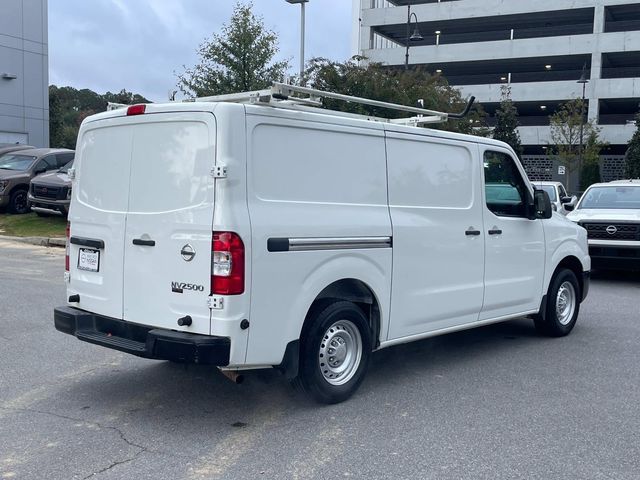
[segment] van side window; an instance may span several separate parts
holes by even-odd
[[[487,151],[484,155],[484,174],[486,201],[488,209],[498,216],[521,217],[526,217],[526,185],[513,159],[509,155],[499,152]]]

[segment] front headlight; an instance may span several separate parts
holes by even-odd
[[[5,180],[0,180],[0,193],[3,193],[5,189],[9,183],[9,181]]]

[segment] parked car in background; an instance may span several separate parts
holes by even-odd
[[[610,269],[621,269],[640,270],[640,180],[635,179],[595,184],[588,188],[580,200],[575,210],[567,215],[568,219],[576,222],[587,230],[589,247],[593,268]]]
[[[28,197],[28,203],[31,210],[42,216],[53,214],[67,216],[71,195],[71,188],[72,182],[68,175],[69,170],[73,164],[73,159],[64,166],[57,170],[39,175],[31,180]]]
[[[537,188],[545,191],[549,196],[552,203],[552,208],[562,214],[565,215],[574,209],[578,199],[576,195],[570,196],[568,195],[564,186],[561,182],[543,181],[545,182],[532,182]]]
[[[29,145],[13,143],[0,143],[0,156],[5,154],[8,153],[21,150],[32,149],[36,147],[34,147]]]
[[[37,175],[52,170],[57,170],[73,159],[75,154],[74,150],[45,148],[37,149],[32,148],[4,154],[0,158],[0,208],[7,208],[12,213],[23,214],[29,212],[28,201],[28,192],[31,179]]]

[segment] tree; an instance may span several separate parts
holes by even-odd
[[[518,131],[518,111],[511,98],[511,88],[508,86],[502,86],[502,99],[499,107],[496,111],[496,125],[493,131],[493,138],[504,142],[511,146],[518,156],[522,156],[522,149],[521,140]]]
[[[252,12],[253,5],[237,3],[235,7],[229,24],[223,25],[221,33],[214,33],[211,39],[201,44],[198,51],[200,63],[189,70],[185,67],[184,73],[178,76],[178,88],[187,95],[199,97],[262,89],[268,87],[275,81],[282,81],[289,66],[288,60],[276,62],[272,61],[279,50],[277,33],[266,28],[262,17],[256,17]]]
[[[626,155],[626,162],[627,176],[630,178],[640,178],[640,112],[636,117],[636,130],[629,143]]]
[[[115,93],[107,92],[102,96],[103,101],[114,103],[118,103],[123,104],[130,105],[142,103],[149,103],[143,96],[129,92],[125,89],[122,89],[119,93]]]
[[[605,145],[599,141],[600,130],[592,120],[585,121],[582,130],[583,151],[581,152],[580,144],[581,140],[580,135],[583,120],[584,104],[581,99],[573,99],[561,105],[557,112],[550,117],[551,131],[551,147],[552,153],[560,162],[564,164],[570,174],[578,169],[582,158],[582,164],[586,165],[587,159],[596,159]],[[572,187],[568,183],[567,190]],[[584,185],[580,185],[580,189],[584,189]]]
[[[601,180],[599,158],[599,153],[603,146],[599,141],[596,133],[592,131],[586,142],[585,153],[583,167],[581,172],[580,181],[581,189],[585,190],[591,185],[595,183],[599,183]],[[600,148],[596,147],[599,143]]]
[[[466,104],[459,91],[451,87],[440,76],[433,76],[420,68],[407,70],[390,68],[378,63],[364,63],[362,57],[354,57],[342,63],[322,58],[315,58],[310,61],[304,76],[305,82],[313,88],[320,90],[411,106],[415,106],[418,100],[422,100],[426,109],[448,112],[461,112]],[[412,116],[406,112],[330,99],[324,99],[323,106],[330,109],[347,112],[389,118],[398,118]],[[468,117],[459,121],[452,121],[441,124],[433,124],[433,128],[438,128],[465,133],[480,133],[477,127],[482,127],[484,113],[480,105],[476,105]]]

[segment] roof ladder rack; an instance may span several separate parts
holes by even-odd
[[[330,113],[336,115],[402,125],[417,126],[428,124],[445,122],[450,119],[459,119],[465,117],[469,112],[475,100],[475,96],[470,98],[463,112],[459,113],[448,113],[370,99],[323,91],[305,87],[274,82],[271,88],[262,90],[215,96],[196,98],[188,101],[201,102],[221,102],[244,103],[320,113]],[[409,118],[390,119],[326,109],[319,110],[323,99],[329,99],[411,113],[416,114]]]

